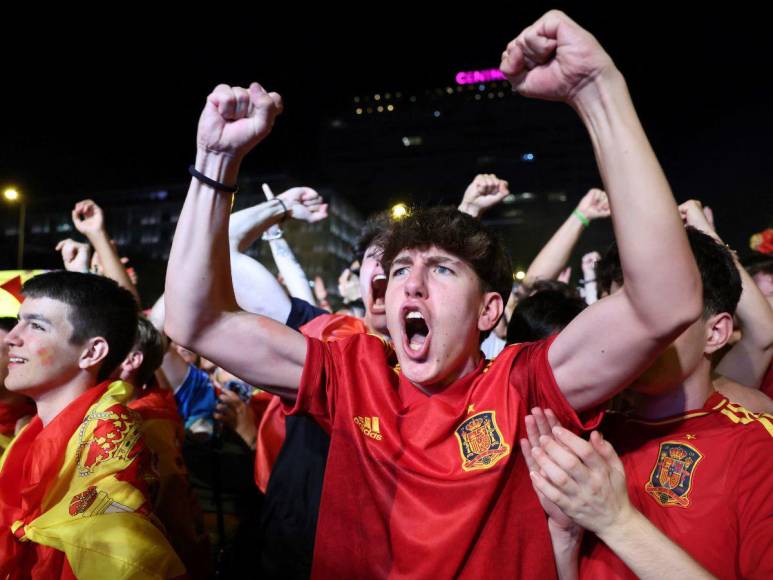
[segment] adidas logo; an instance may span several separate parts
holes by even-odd
[[[380,432],[380,425],[378,417],[355,417],[353,418],[355,425],[357,425],[364,435],[378,441],[382,440],[383,436]]]

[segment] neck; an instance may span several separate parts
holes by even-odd
[[[367,329],[369,334],[372,334],[391,342],[391,339],[389,335],[383,332],[376,329],[368,323],[367,319],[365,319],[365,325]]]
[[[415,387],[427,395],[433,395],[438,393],[476,369],[481,360],[481,354],[479,350],[473,354],[466,358],[458,368],[458,369],[452,372],[443,380],[431,385],[422,385],[412,382]]]
[[[33,396],[37,407],[38,414],[44,427],[48,425],[61,411],[90,388],[96,385],[94,378],[90,375],[86,375],[77,377],[66,384]]]
[[[376,329],[373,323],[372,318],[370,312],[366,309],[365,315],[363,316],[362,320],[370,334],[373,334],[387,340],[391,340],[389,335],[384,331]]]
[[[660,395],[648,395],[637,393],[633,394],[635,415],[642,418],[655,420],[684,413],[693,410],[702,408],[706,401],[714,391],[713,385],[707,368],[700,369],[688,377],[676,388]]]

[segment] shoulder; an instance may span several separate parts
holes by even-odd
[[[379,359],[389,363],[394,360],[394,352],[387,339],[371,334],[357,333],[341,339],[328,341],[313,337],[306,336],[308,347],[306,362],[306,368],[332,364],[336,367],[342,365],[367,367],[371,370],[375,368]]]
[[[382,358],[386,360],[393,358],[394,352],[388,340],[382,337],[373,334],[361,333],[357,333],[335,341],[331,341],[326,343],[327,348],[337,356],[354,357],[368,357],[367,359],[363,358],[358,360],[366,361],[370,364],[375,361]]]
[[[720,405],[715,410],[719,416],[728,427],[732,427],[737,434],[747,437],[758,439],[768,445],[773,445],[773,415],[765,413],[755,413],[747,409],[743,406],[724,399]]]
[[[338,314],[322,314],[298,329],[306,336],[316,338],[325,342],[339,340],[358,334],[362,334],[367,333],[367,329],[363,321],[357,318],[351,316]]]
[[[533,342],[509,344],[492,363],[491,370],[498,369],[508,370],[515,380],[522,375],[542,374],[549,371],[549,365],[547,356],[548,350],[556,336]]]

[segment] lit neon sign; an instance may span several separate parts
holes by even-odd
[[[462,85],[482,83],[506,79],[499,69],[486,69],[488,70],[476,71],[463,71],[456,74],[455,79],[457,84]]]

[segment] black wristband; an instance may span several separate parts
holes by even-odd
[[[286,219],[289,214],[289,211],[285,203],[278,197],[273,198],[280,203],[282,207],[284,212],[282,217],[279,223],[283,223]]]
[[[224,184],[210,178],[196,170],[193,164],[190,164],[188,170],[190,175],[199,181],[219,191],[234,194],[238,192],[238,185],[230,186]]]

